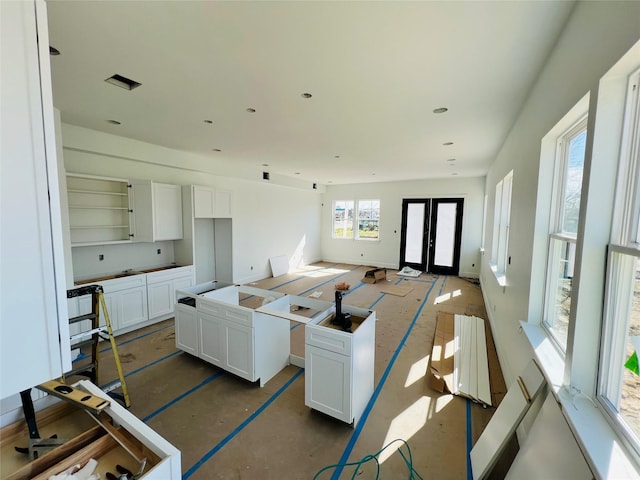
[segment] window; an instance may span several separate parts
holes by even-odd
[[[494,225],[491,262],[492,267],[501,284],[505,283],[506,268],[508,264],[508,246],[510,222],[510,217],[513,175],[513,171],[510,171],[496,186],[495,204],[494,213]]]
[[[354,201],[335,201],[333,205],[333,238],[342,239],[353,239]]]
[[[377,240],[379,237],[379,227],[380,205],[380,200],[359,200],[358,203],[358,223],[359,221],[357,238],[362,239],[370,239]]]
[[[566,350],[576,247],[586,140],[586,117],[583,117],[560,135],[557,141],[549,236],[548,245],[545,302],[543,318],[543,323],[562,350]]]
[[[358,200],[357,202],[350,200],[338,200],[333,202],[333,238],[338,239],[379,240],[380,207],[380,200]],[[358,219],[357,229],[354,234],[354,218]],[[354,209],[354,205],[357,205],[357,209]]]
[[[640,456],[640,378],[638,370],[638,357],[640,353],[640,181],[640,107],[639,92],[640,70],[632,76],[629,84],[617,187],[613,226],[609,246],[603,335],[602,339],[598,385],[598,400],[631,445],[635,446],[636,451]]]

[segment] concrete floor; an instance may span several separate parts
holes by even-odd
[[[299,271],[257,282],[251,285],[300,296],[321,290],[323,300],[334,301],[334,283],[344,281],[351,285],[342,303],[376,311],[375,392],[357,428],[307,408],[304,403],[304,369],[289,365],[261,388],[176,349],[173,319],[118,337],[117,341],[132,404],[129,410],[182,451],[183,479],[289,479],[386,478],[469,479],[468,452],[495,410],[475,404],[465,399],[431,390],[427,385],[428,365],[438,311],[486,316],[480,287],[473,282],[455,277],[424,274],[415,279],[397,276],[394,271],[388,271],[386,283],[368,284],[360,282],[369,267],[340,264],[318,263]],[[292,353],[304,355],[304,327],[292,324]],[[116,376],[107,352],[103,354],[100,383],[111,381]],[[385,285],[401,285],[413,289],[404,297],[380,293]],[[376,456],[359,465],[368,456]],[[409,467],[416,472],[411,478]]]

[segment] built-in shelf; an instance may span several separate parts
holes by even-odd
[[[104,191],[81,190],[79,189],[67,189],[68,193],[90,194],[91,195],[109,195],[122,196],[126,196],[129,194],[128,193]]]
[[[125,180],[87,176],[69,174],[67,178],[67,187],[71,241],[72,246],[128,242],[130,241],[131,228],[129,198],[129,182]]]

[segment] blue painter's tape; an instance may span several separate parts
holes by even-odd
[[[372,409],[383,387],[398,356],[410,334],[436,283],[435,281],[429,289],[414,316],[404,336],[400,342],[386,368],[376,388],[363,413],[363,414],[350,439],[330,480],[338,480],[344,468],[343,466],[348,460],[350,455]]]
[[[219,451],[270,405],[275,400],[305,371],[301,369],[295,374],[257,410],[221,441],[207,453],[197,462],[190,468],[185,473],[181,479],[186,480],[191,476],[205,463]]]

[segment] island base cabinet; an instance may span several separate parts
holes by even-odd
[[[351,423],[353,419],[351,408],[351,361],[349,357],[313,346],[305,345],[305,404],[310,407],[347,423]]]
[[[198,323],[196,309],[187,305],[176,304],[175,311],[175,323],[176,345],[177,348],[195,356],[199,356],[199,344]]]
[[[225,359],[224,369],[245,379],[251,381],[255,381],[254,356],[254,344],[253,339],[254,329],[243,325],[234,324],[230,322],[222,321],[222,327],[224,334],[224,347],[225,353],[223,358]]]
[[[199,357],[208,362],[216,366],[223,368],[225,364],[223,346],[224,328],[223,321],[211,315],[203,313],[198,313],[199,331]]]

